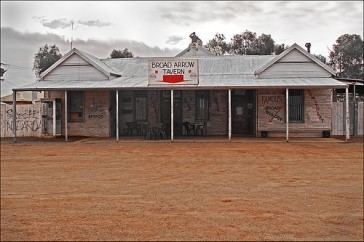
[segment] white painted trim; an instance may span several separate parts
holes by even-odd
[[[256,74],[254,75],[259,75],[281,59],[295,49],[297,50],[308,58],[312,60],[313,62],[317,64],[328,72],[333,75],[336,75],[336,73],[332,68],[327,65],[323,63],[314,56],[313,55],[309,53],[300,46],[298,44],[294,43],[293,45],[281,53],[281,54],[274,58],[270,61],[259,68],[254,72]]]
[[[53,128],[52,126],[53,130],[53,136],[56,136],[56,100],[54,99],[52,103],[53,105],[53,116],[52,114],[53,118],[52,122],[53,124]]]
[[[232,108],[231,105],[232,105],[231,100],[231,89],[228,89],[228,137],[229,141],[231,141],[232,131],[232,125],[231,108]]]
[[[171,141],[175,140],[174,139],[174,102],[173,104],[174,98],[174,91],[175,90],[171,89]]]
[[[345,90],[345,106],[346,104],[345,113],[345,120],[346,128],[345,126],[346,130],[346,140],[347,142],[350,138],[350,120],[349,103],[349,93],[348,88],[349,90],[348,86]]]
[[[68,107],[67,103],[68,99],[67,101],[68,96],[67,94],[67,90],[65,90],[65,99],[64,103],[65,107],[65,126],[64,124],[65,130],[65,141],[68,141],[68,109],[67,111]]]
[[[119,92],[120,91],[116,90],[116,141],[119,141]]]
[[[289,140],[289,90],[290,89],[286,88],[286,142],[290,141]]]
[[[16,137],[16,91],[13,91],[13,141],[15,144],[17,140]]]

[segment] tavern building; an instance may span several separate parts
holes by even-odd
[[[18,91],[45,91],[44,103],[48,103],[49,124],[52,136],[64,136],[66,140],[71,136],[104,137],[115,137],[116,140],[134,137],[153,139],[169,139],[173,140],[185,137],[206,136],[225,137],[229,140],[239,137],[283,137],[287,140],[291,137],[316,137],[329,136],[331,131],[332,113],[331,109],[333,89],[342,88],[347,90],[347,85],[334,79],[335,71],[295,43],[279,55],[215,56],[202,46],[202,41],[192,33],[190,45],[175,57],[140,57],[132,58],[100,59],[83,51],[74,48],[39,76],[36,82],[12,90],[15,98]],[[347,131],[346,139],[350,138]]]

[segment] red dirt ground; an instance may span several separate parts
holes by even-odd
[[[266,142],[218,143],[116,143],[111,141],[86,142],[78,141],[70,142],[24,142],[17,144],[1,143],[1,240],[363,240],[363,143],[326,142],[322,143],[308,142],[300,143]]]

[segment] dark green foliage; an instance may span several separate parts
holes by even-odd
[[[325,64],[326,64],[326,57],[320,54],[316,55],[315,53],[314,55],[315,57]]]
[[[206,46],[205,47],[210,51],[216,55],[224,55],[224,54],[229,52],[229,46],[225,40],[225,36],[222,34],[216,33],[214,38],[208,42]]]
[[[119,50],[113,49],[110,55],[111,58],[131,58],[133,57],[133,53],[126,48],[122,49],[124,50]]]
[[[35,72],[37,76],[38,76],[52,65],[62,57],[62,55],[59,50],[59,49],[56,45],[48,46],[48,44],[45,44],[45,46],[40,48],[38,52],[38,53],[35,54],[34,58],[34,62],[33,69]]]
[[[222,34],[217,33],[213,39],[209,41],[205,47],[209,49],[213,53],[216,55],[223,55],[227,53],[239,55],[269,55],[274,53],[279,54],[284,51],[287,47],[283,44],[279,45],[275,45],[275,42],[269,34],[264,34],[264,33],[259,36],[254,32],[247,30],[239,34],[234,35],[230,42],[226,42],[226,37]]]
[[[363,79],[364,72],[363,65],[363,41],[360,35],[354,34],[344,34],[339,36],[329,54],[330,61],[329,63],[337,72],[339,77],[352,78],[359,78]]]

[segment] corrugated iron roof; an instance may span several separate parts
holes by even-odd
[[[210,74],[241,74],[254,76],[254,71],[261,66],[275,57],[274,55],[247,55],[243,56],[218,56],[190,57],[187,59],[198,59],[199,71],[199,75]],[[177,58],[159,57],[155,58],[149,57],[144,58],[126,58],[108,59],[100,60],[115,71],[123,76],[144,76],[146,79],[148,76],[148,61],[158,59],[175,59]]]
[[[345,88],[347,85],[332,78],[306,78],[262,79],[251,78],[245,75],[202,75],[200,77],[198,85],[174,85],[148,86],[148,82],[146,78],[140,77],[121,77],[110,80],[96,81],[69,81],[65,80],[59,81],[40,81],[21,87],[12,90],[23,91],[60,90],[80,90],[103,89],[147,89],[151,88],[160,89],[212,89],[216,88],[220,89],[237,88]]]

